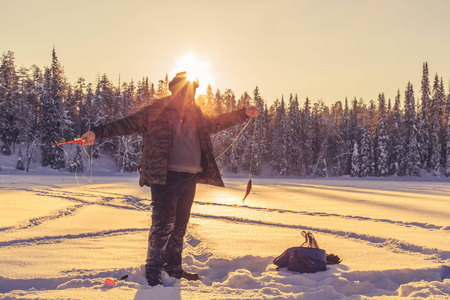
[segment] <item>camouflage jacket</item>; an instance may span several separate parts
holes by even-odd
[[[108,138],[139,133],[142,134],[143,140],[141,165],[139,169],[140,173],[140,178],[139,182],[140,186],[149,186],[152,184],[166,184],[168,160],[172,141],[171,134],[172,126],[166,110],[167,102],[167,98],[163,98],[135,113],[127,117],[107,124],[101,125],[91,128],[95,134],[97,139]],[[201,160],[202,172],[198,173],[197,182],[219,186],[224,186],[219,170],[215,161],[210,135],[229,128],[245,121],[248,117],[245,112],[245,108],[228,113],[221,114],[217,116],[209,117],[203,115],[199,107],[195,106],[192,112],[192,116],[196,125],[199,136],[201,148]]]

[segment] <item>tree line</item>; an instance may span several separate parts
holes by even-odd
[[[321,100],[312,103],[308,98],[301,102],[293,93],[287,98],[276,99],[269,107],[256,86],[251,95],[247,92],[237,97],[231,89],[213,91],[213,87],[208,84],[206,93],[197,96],[196,102],[205,114],[220,114],[251,105],[257,106],[261,115],[256,119],[217,134],[212,137],[218,165],[224,174],[251,172],[257,175],[284,176],[339,176],[350,175],[356,177],[395,175],[417,177],[423,173],[450,176],[450,95],[446,95],[442,77],[436,75],[430,79],[428,64],[424,62],[420,92],[415,94],[413,86],[409,81],[404,91],[398,90],[395,99],[386,99],[384,93],[379,94],[377,100],[370,100],[367,104],[363,99],[343,100],[328,106]],[[95,85],[80,77],[74,84],[69,82],[53,48],[51,65],[42,69],[35,65],[28,68],[16,68],[14,61],[14,52],[2,53],[0,72],[0,130],[2,155],[17,155],[17,169],[28,171],[32,160],[39,160],[42,166],[73,171],[83,171],[83,149],[79,146],[68,148],[69,160],[77,164],[67,163],[64,150],[56,146],[57,142],[73,140],[94,126],[121,118],[139,110],[156,100],[168,95],[168,76],[154,84],[146,77],[138,81],[120,82],[115,86],[105,74],[97,77]],[[136,172],[139,166],[142,141],[140,135],[135,135],[97,141],[93,147],[85,151],[97,158],[101,155],[109,155],[115,158],[118,172]]]

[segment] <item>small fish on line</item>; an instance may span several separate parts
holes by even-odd
[[[247,185],[246,193],[242,201],[244,204],[245,200],[250,193],[250,192],[252,188],[252,181],[250,178]]]

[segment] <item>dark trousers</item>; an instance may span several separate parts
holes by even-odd
[[[194,174],[175,172],[169,170],[166,185],[151,184],[152,202],[152,223],[149,236],[148,245],[148,253],[146,263],[146,275],[151,274],[159,273],[164,269],[169,272],[178,272],[182,271],[182,253],[184,237],[189,220],[196,189],[196,179]]]

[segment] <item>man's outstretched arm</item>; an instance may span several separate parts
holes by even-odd
[[[205,116],[207,124],[207,130],[210,134],[214,134],[220,131],[225,130],[231,127],[241,123],[250,117],[257,117],[259,114],[259,110],[254,106],[244,108],[228,113],[221,114],[217,116],[211,117]]]
[[[95,139],[104,138],[109,138],[118,136],[131,135],[136,133],[145,131],[147,124],[147,114],[144,107],[142,110],[122,119],[109,123],[97,126],[92,127],[91,130],[82,135],[81,139],[85,145],[91,145]]]

